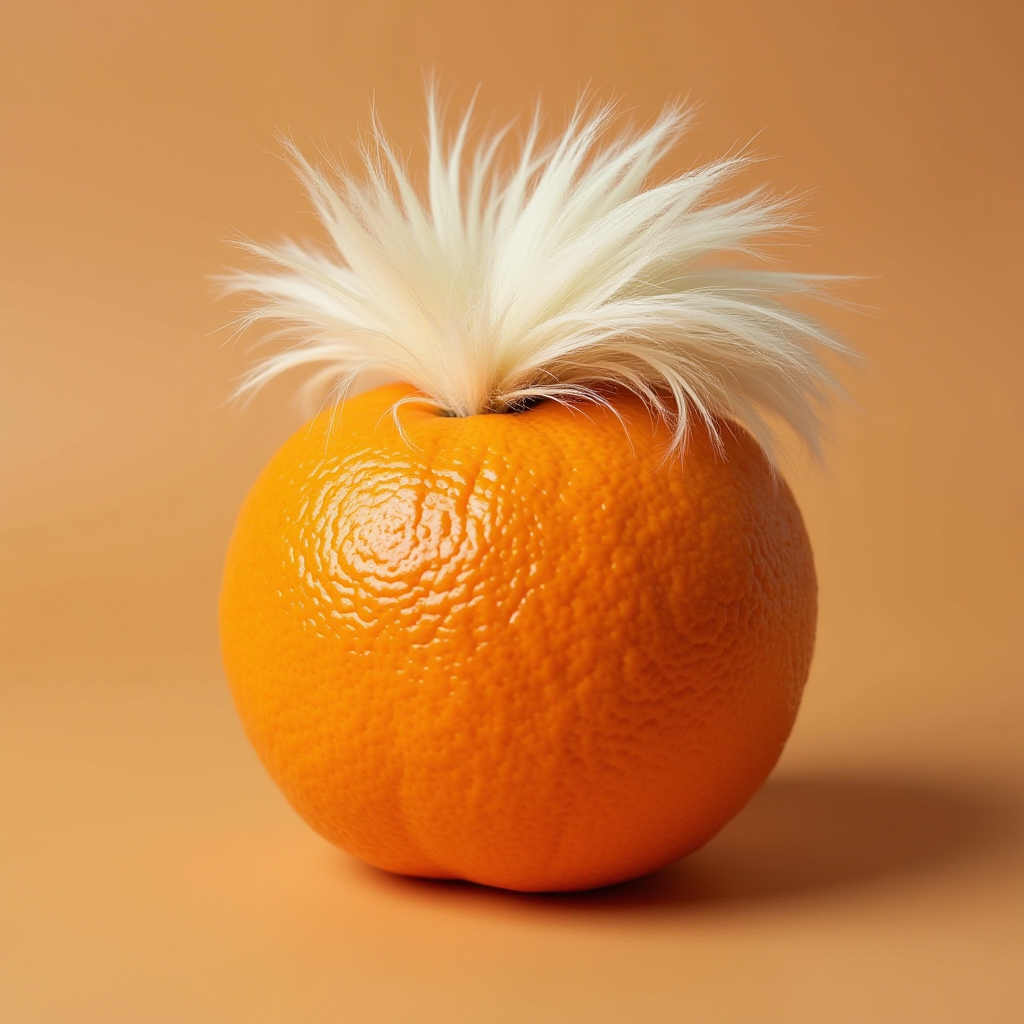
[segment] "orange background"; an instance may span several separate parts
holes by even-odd
[[[1024,1015],[1021,966],[1022,679],[1024,668],[1024,354],[1020,316],[1024,9],[1020,4],[576,2],[102,3],[5,4],[0,14],[2,399],[0,779],[0,1021],[588,1021],[702,1022],[1019,1021]],[[696,857],[651,879],[588,897],[519,897],[470,887],[394,881],[355,864],[307,831],[272,788],[243,739],[220,674],[214,620],[220,561],[244,489],[298,419],[283,385],[240,414],[224,401],[249,354],[220,331],[234,307],[213,301],[207,278],[235,260],[225,237],[314,233],[308,208],[278,157],[274,131],[349,155],[372,98],[405,151],[420,156],[423,72],[433,70],[461,104],[481,82],[480,109],[506,119],[541,97],[556,125],[586,83],[645,118],[682,93],[703,103],[699,126],[679,156],[686,164],[751,140],[772,159],[757,169],[780,190],[812,190],[808,214],[823,231],[791,256],[797,268],[872,275],[847,294],[871,310],[826,314],[869,361],[847,379],[861,408],[838,411],[827,473],[798,465],[791,474],[816,549],[822,594],[818,651],[801,719],[775,777],[736,822]]]

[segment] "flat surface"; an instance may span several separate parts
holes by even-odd
[[[1022,877],[1020,710],[1016,693],[995,696],[966,723],[961,715],[911,722],[870,749],[816,751],[796,740],[779,771],[743,813],[702,852],[652,877],[587,895],[525,896],[460,884],[401,880],[364,867],[312,835],[283,802],[248,749],[214,665],[155,671],[125,664],[36,664],[4,688],[0,704],[0,802],[6,838],[0,851],[0,1021],[315,1022],[350,1021],[735,1022],[1017,1022],[1024,1012],[1019,980]]]
[[[748,1022],[1013,1022],[1024,1020],[1022,840],[1024,693],[1024,360],[1018,299],[1024,226],[1024,16],[1020,5],[679,2],[339,2],[130,4],[95,1],[5,5],[0,13],[0,314],[0,1023],[136,1024],[140,1022]],[[358,865],[311,834],[274,791],[240,732],[218,665],[215,608],[223,550],[245,488],[299,419],[284,384],[241,412],[224,401],[250,353],[222,330],[234,307],[214,299],[210,277],[239,259],[227,237],[317,236],[307,205],[279,159],[275,130],[349,157],[372,98],[412,161],[421,159],[422,73],[434,69],[459,109],[479,81],[481,120],[510,118],[542,95],[555,127],[586,82],[643,121],[679,94],[701,102],[700,124],[671,166],[681,167],[751,141],[767,157],[751,179],[808,195],[808,220],[823,230],[782,255],[794,268],[868,275],[842,293],[866,308],[825,311],[868,361],[846,376],[858,406],[837,411],[827,473],[796,461],[789,473],[812,535],[821,589],[818,650],[797,728],[777,773],[744,813],[701,853],[653,878],[589,896],[534,897],[388,878]]]

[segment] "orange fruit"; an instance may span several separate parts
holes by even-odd
[[[684,451],[668,456],[672,433],[635,396],[616,394],[613,409],[544,402],[520,413],[448,417],[416,403],[390,409],[410,389],[391,385],[362,395],[300,429],[273,458],[244,503],[227,556],[220,610],[225,667],[245,728],[267,768],[294,807],[322,836],[377,867],[410,875],[463,879],[519,890],[573,890],[608,884],[650,872],[701,846],[744,805],[774,765],[792,726],[812,655],[817,589],[809,543],[794,497],[747,432],[723,421],[720,451],[699,423],[689,424]]]

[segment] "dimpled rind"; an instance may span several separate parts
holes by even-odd
[[[635,397],[615,396],[615,410],[544,402],[520,414],[443,417],[424,405],[402,405],[397,426],[390,409],[409,389],[390,385],[361,395],[299,430],[272,459],[244,503],[229,550],[221,600],[221,631],[226,672],[245,728],[267,769],[298,812],[324,837],[371,864],[397,873],[453,878],[530,891],[585,889],[653,871],[702,845],[744,805],[774,765],[793,724],[813,650],[817,589],[809,541],[793,496],[747,433],[723,424],[721,451],[695,423],[682,456],[667,454],[671,436]]]

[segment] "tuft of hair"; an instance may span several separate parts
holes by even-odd
[[[830,396],[842,391],[820,356],[846,348],[816,321],[779,302],[783,296],[815,295],[830,277],[767,269],[763,243],[797,227],[797,204],[761,189],[723,197],[723,187],[752,162],[748,154],[728,156],[651,185],[650,174],[691,123],[691,109],[669,105],[649,128],[611,133],[615,108],[578,105],[562,135],[544,145],[537,111],[514,160],[500,167],[510,129],[487,133],[470,145],[471,106],[448,138],[438,98],[432,90],[427,101],[429,155],[425,194],[420,194],[377,119],[361,149],[362,174],[356,177],[335,164],[313,165],[286,139],[286,151],[330,238],[329,250],[288,242],[278,244],[238,243],[263,260],[265,269],[236,272],[223,279],[228,290],[256,296],[256,304],[237,321],[240,329],[270,321],[288,342],[243,377],[236,394],[248,397],[278,375],[299,367],[312,370],[303,390],[337,402],[367,378],[404,380],[448,415],[512,412],[540,399],[610,404],[610,391],[626,387],[673,427],[673,448],[683,445],[691,415],[703,420],[715,438],[722,419],[740,423],[773,458],[778,445],[771,421],[785,421],[814,454],[820,454],[821,416]]]

